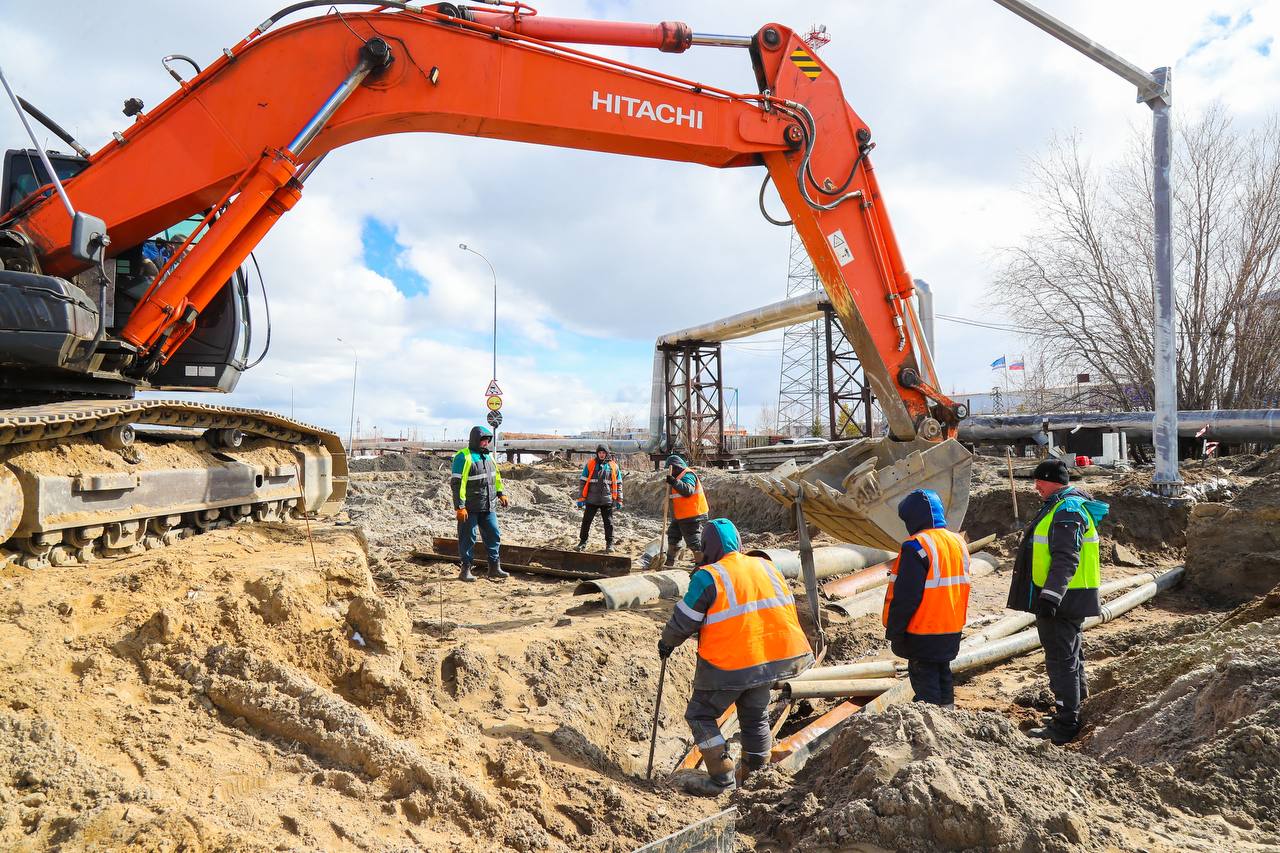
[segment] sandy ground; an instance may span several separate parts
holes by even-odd
[[[1175,592],[1090,635],[1086,651],[1096,677],[1087,736],[1067,750],[1028,740],[1017,729],[1037,719],[1048,697],[1035,653],[971,677],[957,687],[958,714],[908,708],[859,722],[792,784],[771,771],[731,798],[697,801],[644,778],[658,667],[653,645],[671,604],[611,613],[573,594],[575,583],[522,574],[506,582],[457,583],[455,565],[412,560],[412,549],[454,531],[445,473],[435,460],[387,459],[354,476],[346,521],[281,525],[241,525],[158,550],[69,570],[3,569],[0,579],[0,848],[7,850],[629,850],[737,801],[744,814],[739,843],[756,849],[1221,849],[1278,846],[1276,803],[1264,771],[1278,760],[1276,610],[1211,610],[1193,591]],[[580,515],[572,506],[575,465],[513,466],[503,473],[513,506],[501,515],[505,542],[571,547]],[[1103,536],[1129,546],[1149,566],[1181,560],[1191,507],[1167,513],[1129,477],[1088,482],[1087,487],[1117,506]],[[786,544],[785,519],[731,474],[707,477],[713,509],[739,520],[751,546]],[[688,647],[674,654],[666,676],[656,767],[670,770],[689,744],[682,716],[695,658]],[[659,530],[660,481],[637,473],[618,521],[620,550],[635,555]],[[994,464],[979,467],[969,531],[1012,532],[1007,484]],[[832,662],[856,659],[884,646],[877,619],[866,618],[830,625]],[[1007,583],[1008,562],[974,583],[973,615],[1001,611]],[[1221,470],[1190,474],[1233,496],[1266,475]],[[830,704],[811,703],[783,733],[801,727]],[[1006,535],[994,549],[1006,557],[1014,538]],[[1136,571],[1108,564],[1107,577]]]

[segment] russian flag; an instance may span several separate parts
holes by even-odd
[[[994,369],[1004,369],[1006,366],[1006,357],[1002,355],[1002,356],[991,363],[991,367],[994,371]]]
[[[1014,361],[1009,364],[1008,369],[1012,371],[1017,370],[1025,370],[1024,359],[1020,357],[1020,359]]]

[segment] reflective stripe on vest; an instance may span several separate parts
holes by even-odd
[[[607,459],[605,462],[611,497],[615,502],[619,499],[617,466]],[[593,458],[588,461],[588,473],[583,485],[581,496],[583,500],[587,499],[590,486],[596,475],[598,458]]]
[[[709,513],[709,508],[706,500],[701,481],[694,473],[696,486],[695,492],[688,497],[681,495],[673,486],[670,491],[670,496],[672,500],[672,513],[674,518],[679,520],[692,518]]]
[[[1084,507],[1077,503],[1072,509],[1086,519],[1086,527],[1082,540],[1078,565],[1066,589],[1094,589],[1099,587],[1101,579],[1100,562],[1100,538],[1093,518]],[[1049,548],[1049,530],[1055,516],[1071,498],[1061,501],[1037,523],[1032,536],[1032,582],[1036,587],[1043,588],[1047,580],[1052,558]]]
[[[962,538],[943,527],[921,531],[906,541],[916,542],[925,550],[929,566],[920,603],[907,626],[906,632],[919,635],[959,633],[962,629],[966,619],[971,580],[968,549]],[[901,554],[892,565],[882,613],[882,623],[887,626],[889,613],[894,593],[894,584],[899,570]]]
[[[716,590],[716,598],[706,614],[699,631],[698,655],[721,670],[738,670],[793,658],[809,653],[811,649],[800,627],[792,596],[782,575],[770,561],[733,551],[716,563],[702,567],[712,575]]]

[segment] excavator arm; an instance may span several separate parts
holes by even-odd
[[[702,164],[720,168],[764,165],[800,235],[887,418],[894,438],[936,440],[951,434],[962,412],[942,394],[911,301],[914,286],[900,254],[870,159],[871,131],[846,102],[838,78],[793,30],[769,23],[750,38],[698,37],[683,23],[637,24],[546,18],[518,3],[495,12],[442,4],[421,8],[390,4],[374,12],[334,13],[279,27],[271,18],[91,157],[88,167],[65,184],[74,205],[105,220],[114,247],[132,247],[180,219],[210,211],[130,316],[121,336],[138,350],[138,371],[160,364],[181,346],[205,307],[277,220],[298,201],[307,175],[328,151],[362,139],[398,132],[438,132],[494,138]],[[698,42],[741,45],[749,51],[761,92],[736,93],[581,52],[567,43],[631,45],[677,53]],[[84,265],[70,254],[68,213],[56,200],[33,194],[0,224],[28,237],[46,274],[69,275]]]

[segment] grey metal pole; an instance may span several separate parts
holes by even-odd
[[[496,271],[489,259],[482,254],[469,247],[464,243],[460,243],[458,248],[476,255],[486,262],[491,272],[493,283],[493,332],[492,355],[492,379],[496,381],[496,359],[498,324],[497,318],[498,314],[498,284],[496,276]],[[493,442],[495,453],[497,449],[497,429],[495,429]]]
[[[1157,463],[1152,486],[1156,492],[1171,497],[1180,494],[1182,482],[1178,470],[1176,356],[1176,310],[1172,270],[1171,164],[1172,136],[1171,114],[1172,90],[1171,69],[1163,67],[1148,73],[1025,0],[994,0],[999,4],[1133,84],[1138,88],[1138,102],[1147,104],[1153,111],[1153,171],[1154,245],[1156,276],[1154,295],[1154,350],[1153,379],[1155,398],[1155,428],[1152,435]]]
[[[337,338],[338,341],[343,343],[351,349],[353,354],[353,374],[349,429],[348,453],[354,457],[354,438],[355,408],[358,370],[358,354],[354,346],[341,338]]]
[[[1172,139],[1170,67],[1155,70],[1154,75],[1166,94],[1146,101],[1153,111],[1153,184],[1156,278],[1154,292],[1154,356],[1153,375],[1155,399],[1153,434],[1156,462],[1153,484],[1155,492],[1173,497],[1182,490],[1178,466],[1178,414],[1176,354],[1176,311],[1173,276],[1171,173]]]

